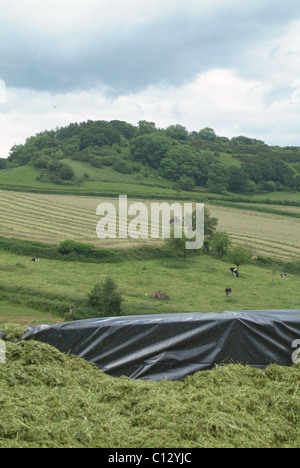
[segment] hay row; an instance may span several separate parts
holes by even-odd
[[[258,253],[267,255],[269,253],[275,253],[282,258],[293,258],[297,259],[300,255],[300,248],[292,246],[271,242],[253,239],[248,238],[244,239],[238,236],[232,236],[234,244],[241,246],[243,246],[249,250],[254,254],[258,254]]]
[[[80,216],[76,213],[68,211],[69,210],[60,211],[56,209],[50,210],[48,206],[43,209],[39,206],[35,209],[30,205],[22,205],[17,203],[11,205],[3,204],[1,207],[2,211],[14,216],[27,214],[34,217],[37,217],[37,215],[42,215],[45,220],[49,219],[50,217],[60,219],[65,219],[66,222],[71,221],[78,224],[86,222],[87,218],[92,216],[92,215],[96,216],[96,212],[86,212]]]

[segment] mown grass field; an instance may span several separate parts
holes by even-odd
[[[300,258],[300,219],[256,211],[236,210],[233,206],[229,208],[210,205],[207,206],[211,214],[219,219],[218,229],[227,232],[231,235],[234,244],[243,246],[255,256],[259,255],[267,257],[272,257],[287,260],[296,260]],[[298,207],[288,207],[288,211],[298,212]]]
[[[93,244],[98,247],[128,247],[146,243],[154,244],[160,241],[151,239],[147,240],[117,239],[101,240],[97,238],[96,231],[97,224],[100,219],[96,214],[97,205],[106,201],[118,206],[118,195],[114,198],[88,197],[83,196],[21,193],[20,192],[0,191],[0,236],[57,244],[64,240],[69,239]],[[246,247],[254,256],[259,255],[287,260],[296,260],[300,258],[300,218],[292,217],[282,214],[285,209],[287,213],[299,214],[300,207],[284,207],[280,205],[274,205],[281,212],[278,214],[255,211],[255,207],[268,209],[269,205],[261,204],[251,206],[251,211],[246,208],[250,205],[245,204],[245,209],[236,209],[233,205],[224,207],[211,204],[206,205],[212,215],[219,220],[218,229],[231,234],[234,244]],[[144,200],[150,212],[150,201]],[[134,200],[128,200],[129,204]]]

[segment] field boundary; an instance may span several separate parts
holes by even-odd
[[[176,191],[169,188],[163,188],[152,185],[142,185],[151,189],[155,189],[160,191],[159,194],[148,194],[138,193],[138,195],[132,195],[131,192],[133,187],[137,188],[141,186],[141,184],[127,184],[123,183],[122,185],[127,185],[129,189],[128,194],[128,199],[140,199],[147,200],[152,199],[156,200],[185,201],[204,202],[208,204],[211,201],[218,201],[222,203],[235,203],[259,205],[261,204],[286,206],[295,207],[300,207],[300,201],[298,202],[285,199],[286,200],[279,200],[267,198],[255,199],[253,197],[249,203],[249,196],[243,196],[239,195],[233,196],[230,194],[215,194],[198,191],[185,192],[183,196],[180,192],[175,192],[173,197],[169,194],[163,194],[163,190]],[[11,185],[0,184],[0,191],[52,195],[65,195],[83,197],[92,197],[113,198],[121,194],[117,188],[120,184],[116,182],[106,182],[104,183],[115,184],[117,189],[112,191],[106,190],[101,190],[97,191],[93,190],[87,190],[78,188],[75,190],[72,189],[68,190],[53,188],[38,188],[29,186]]]

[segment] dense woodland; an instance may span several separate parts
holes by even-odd
[[[178,190],[193,190],[197,187],[202,187],[214,193],[230,192],[250,194],[254,193],[287,190],[300,191],[300,147],[287,147],[269,146],[262,141],[242,136],[230,139],[218,136],[212,128],[206,128],[199,131],[188,132],[186,128],[180,125],[172,125],[165,129],[157,128],[154,122],[140,121],[137,126],[121,121],[89,121],[81,123],[73,123],[66,127],[40,133],[27,139],[24,145],[16,145],[12,147],[7,159],[0,159],[0,170],[27,165],[32,165],[39,169],[38,180],[60,184],[79,184],[72,168],[66,160],[71,159],[87,163],[96,168],[111,166],[113,170],[125,174],[139,173],[144,177],[154,173],[159,177],[172,181]]]

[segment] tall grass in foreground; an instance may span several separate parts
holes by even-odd
[[[7,362],[0,365],[0,448],[198,448],[298,448],[300,444],[300,394],[298,390],[300,383],[299,367],[284,368],[273,364],[264,371],[239,365],[231,365],[197,373],[183,381],[171,382],[156,382],[131,380],[127,378],[112,378],[78,357],[65,355],[42,342],[6,342]],[[23,333],[19,328],[15,334],[12,327],[1,326],[0,330],[9,331],[10,338]]]

